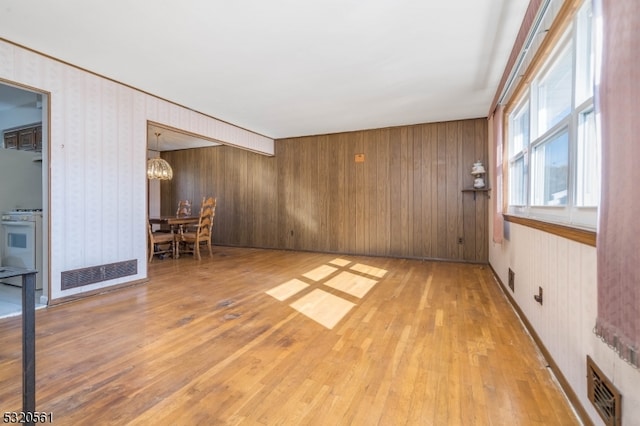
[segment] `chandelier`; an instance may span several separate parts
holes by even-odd
[[[173,176],[173,172],[171,167],[167,161],[159,157],[154,158],[150,158],[147,163],[147,179],[171,180]],[[156,138],[156,150],[158,149],[160,133],[156,132],[155,134]]]

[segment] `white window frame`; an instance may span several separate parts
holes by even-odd
[[[579,19],[583,19],[581,13],[587,2],[585,2],[552,50],[542,67],[534,73],[529,84],[507,112],[507,162],[508,202],[507,213],[542,221],[595,230],[597,223],[597,206],[577,206],[578,176],[578,144],[580,119],[585,113],[594,109],[593,95],[587,97],[583,96],[584,101],[576,106],[576,92],[579,81],[577,66],[578,56],[584,52],[577,52],[583,45],[579,43],[578,32],[583,26],[579,24]],[[568,132],[568,172],[566,204],[561,206],[535,205],[533,201],[535,170],[533,170],[533,157],[535,149],[563,132]],[[571,50],[572,60],[571,83],[571,106],[569,114],[539,135],[538,112],[538,84],[560,59],[568,46]],[[517,136],[512,133],[513,120],[528,105],[529,112],[529,139],[520,151],[513,152],[513,138]],[[527,203],[512,203],[513,199],[511,184],[515,177],[511,175],[516,161],[524,159],[524,190],[523,198]]]
[[[530,128],[531,116],[530,104],[528,94],[519,103],[514,110],[513,115],[509,117],[509,127],[511,130],[514,126],[515,117],[519,118],[525,109],[528,117],[529,127],[526,135],[518,134],[517,136],[523,138],[521,146],[519,150],[512,152],[514,148],[514,140],[515,135],[510,135],[508,147],[509,155],[509,171],[507,174],[509,178],[509,195],[508,197],[509,203],[514,209],[518,209],[520,213],[524,212],[524,208],[526,207],[529,194],[528,187],[528,154],[531,130]],[[518,161],[522,161],[522,189],[524,193],[519,197],[519,200],[524,199],[524,202],[513,203],[513,195],[514,187],[512,179],[514,175],[512,171]]]

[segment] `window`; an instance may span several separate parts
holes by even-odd
[[[582,227],[595,228],[599,198],[600,167],[599,162],[599,139],[597,135],[597,117],[593,107],[595,63],[591,2],[586,1],[575,16],[569,27],[550,52],[543,66],[531,76],[529,85],[507,110],[509,213]]]
[[[538,135],[542,134],[551,128],[569,115],[571,111],[572,81],[572,55],[571,45],[567,45],[552,64],[548,72],[535,84],[538,93],[537,102],[537,109]]]
[[[595,56],[594,52],[595,46],[594,39],[593,16],[591,4],[587,4],[578,11],[577,22],[576,53],[576,62],[578,65],[576,75],[576,105],[579,105],[593,96],[594,92]]]
[[[523,206],[527,204],[527,192],[526,185],[527,169],[524,161],[527,159],[525,150],[529,145],[529,106],[528,99],[526,99],[510,119],[509,128],[513,131],[509,140],[509,150],[512,154],[509,169],[509,204],[517,206]]]
[[[588,109],[590,110],[580,113],[578,135],[577,158],[577,206],[586,207],[590,206],[594,207],[598,206],[600,185],[599,179],[600,173],[598,154],[600,152],[596,130],[596,115],[593,109]]]
[[[537,145],[533,148],[532,159],[533,166],[532,205],[543,206],[563,206],[567,205],[568,188],[568,134],[565,128],[559,134]]]

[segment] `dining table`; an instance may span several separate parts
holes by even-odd
[[[154,216],[149,217],[149,221],[151,224],[168,225],[172,227],[177,226],[194,224],[198,223],[200,218],[198,215],[192,216],[182,216],[169,215],[165,216]]]
[[[196,225],[199,223],[200,217],[199,215],[194,216],[188,215],[189,216],[184,216],[168,215],[164,216],[149,216],[149,224],[167,225],[171,227],[171,232],[178,232],[183,227],[191,225]],[[176,246],[175,255],[175,259],[179,258],[179,250]]]

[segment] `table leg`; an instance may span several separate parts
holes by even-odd
[[[24,424],[34,425],[32,416],[35,411],[35,325],[35,287],[36,277],[35,273],[30,273],[22,275],[22,316],[23,338],[22,346],[23,352],[23,411],[32,421]]]

